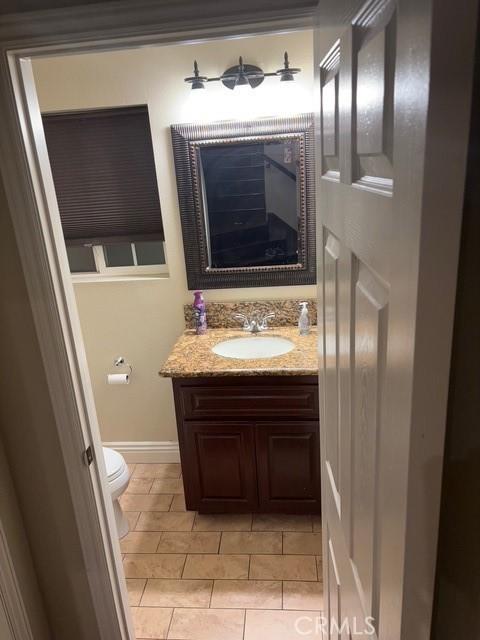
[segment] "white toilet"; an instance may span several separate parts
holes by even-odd
[[[124,493],[128,485],[130,478],[130,474],[127,463],[121,454],[114,450],[103,446],[103,448],[109,491],[112,499],[118,535],[121,540],[129,531],[129,527],[128,522],[122,510],[119,500],[120,496]]]

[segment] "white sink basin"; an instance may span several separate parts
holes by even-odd
[[[242,359],[261,359],[270,358],[288,353],[295,348],[295,344],[286,338],[271,336],[256,336],[236,338],[223,341],[212,347],[212,351],[216,354],[227,358]]]

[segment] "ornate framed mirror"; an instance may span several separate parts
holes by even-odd
[[[210,124],[178,124],[171,127],[188,284],[189,289],[202,289],[313,284],[316,278],[313,125],[313,114],[303,114],[290,117],[221,122]]]

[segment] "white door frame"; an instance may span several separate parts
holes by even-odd
[[[107,640],[134,639],[125,585],[121,577],[121,559],[111,500],[104,483],[105,469],[92,390],[47,151],[30,60],[38,56],[87,51],[110,50],[149,44],[161,44],[312,27],[313,7],[299,7],[295,0],[244,0],[240,8],[238,1],[223,0],[221,9],[217,0],[202,1],[202,15],[198,16],[198,4],[193,0],[187,3],[146,2],[142,3],[120,2],[112,6],[95,5],[0,18],[0,112],[3,116],[0,131],[0,167],[21,260],[55,416],[55,427],[61,447],[80,540],[96,613],[99,636]],[[96,464],[86,467],[83,457],[85,445],[90,445],[96,454]]]

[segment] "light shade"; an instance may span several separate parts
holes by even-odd
[[[192,89],[205,89],[205,84],[204,84],[207,80],[207,78],[203,76],[200,76],[199,71],[198,64],[196,60],[194,62],[194,75],[184,79],[187,83],[191,84]]]
[[[199,80],[193,80],[191,84],[191,89],[205,89],[205,85],[203,81]]]
[[[280,76],[280,82],[290,82],[294,81],[294,75],[300,72],[300,68],[291,68],[289,63],[288,52],[285,51],[284,56],[284,68],[277,70],[276,75]]]

